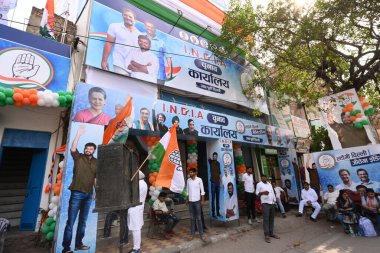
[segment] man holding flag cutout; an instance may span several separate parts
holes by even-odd
[[[126,104],[120,111],[116,116],[110,123],[105,130],[103,137],[103,141],[102,144],[115,143],[113,142],[125,143],[128,137],[129,129],[132,125],[134,116],[132,102],[132,97],[128,96]]]

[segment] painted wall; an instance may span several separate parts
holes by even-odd
[[[53,108],[39,107],[35,108],[31,107],[25,107],[7,106],[0,109],[0,143],[2,140],[5,128],[9,128],[25,130],[44,131],[52,133],[49,145],[49,152],[46,164],[44,180],[42,187],[44,187],[47,182],[47,177],[50,172],[51,158],[54,150],[61,146],[62,132],[61,127],[58,130],[60,113],[64,110],[60,108]],[[48,195],[42,191],[40,207],[46,209],[48,208]],[[36,228],[40,225],[37,223]]]

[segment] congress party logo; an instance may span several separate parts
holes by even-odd
[[[325,169],[329,169],[335,167],[336,162],[334,156],[333,156],[329,154],[323,154],[318,157],[318,163],[320,168]]]
[[[11,47],[0,51],[0,87],[9,88],[36,89],[43,88],[49,84],[52,80],[54,75],[54,70],[52,65],[48,59],[40,53],[28,48],[18,47]]]

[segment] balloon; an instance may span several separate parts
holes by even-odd
[[[47,234],[49,231],[49,226],[48,226],[45,224],[42,228],[42,230],[41,230],[43,234]]]
[[[156,190],[153,192],[153,196],[159,197],[158,196],[160,193],[160,191]]]
[[[59,207],[56,206],[52,209],[54,213],[57,213],[57,208]]]
[[[54,233],[53,232],[49,232],[48,235],[47,233],[45,238],[48,242],[49,241],[53,240],[54,236]]]
[[[4,93],[7,97],[12,97],[14,93],[14,90],[10,88],[7,88],[3,91]]]
[[[51,184],[49,183],[47,183],[44,189],[45,194],[46,193],[50,193],[49,192],[51,188]]]
[[[51,199],[51,202],[55,204],[56,205],[57,205],[59,201],[59,197],[55,196],[54,195]]]
[[[154,191],[155,189],[155,187],[154,186],[150,186],[149,189],[150,191]]]
[[[60,105],[58,100],[53,100],[52,105],[54,107],[58,107]]]
[[[152,202],[153,201],[157,200],[157,197],[153,195],[151,198]]]
[[[30,103],[30,99],[28,97],[24,97],[22,101],[23,104],[25,105],[29,105]]]
[[[59,168],[63,168],[64,164],[64,161],[59,162],[59,166],[58,164]]]
[[[52,217],[50,217],[46,219],[45,224],[48,226],[50,226],[54,221]]]
[[[39,98],[37,102],[37,105],[41,106],[45,106],[45,104],[46,104],[44,99]]]
[[[13,96],[14,101],[19,102],[21,102],[23,99],[24,98],[22,94],[20,93],[14,93]]]
[[[5,101],[6,97],[6,95],[2,92],[0,92],[0,101]]]
[[[7,105],[13,105],[14,103],[14,101],[12,97],[6,97],[5,102]]]
[[[152,199],[149,199],[148,203],[150,207],[151,206],[152,206],[154,202]]]
[[[66,94],[66,92],[61,90],[57,92],[59,96],[67,95]]]
[[[51,210],[55,207],[57,206],[53,203],[50,203],[49,206],[50,211]]]
[[[0,99],[0,106],[2,107],[6,105],[5,101],[1,101]]]
[[[363,127],[361,123],[359,122],[358,122],[354,124],[354,127],[357,128],[362,128]]]
[[[30,102],[33,103],[37,103],[38,99],[38,96],[35,94],[31,94],[29,97]]]
[[[55,223],[53,218],[53,224],[52,222],[50,226],[49,227],[49,228],[51,232],[54,232],[56,225],[56,223]]]
[[[51,209],[48,213],[49,218],[50,217],[53,217],[54,215],[53,209],[52,211]]]

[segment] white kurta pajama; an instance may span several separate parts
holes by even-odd
[[[140,194],[139,199],[142,204],[128,209],[128,228],[132,231],[133,241],[133,249],[138,250],[136,249],[140,249],[141,243],[141,229],[144,223],[143,215],[144,211],[144,205],[147,194],[147,190],[148,188],[146,182],[143,180],[139,180],[139,192]]]
[[[314,220],[317,217],[320,211],[321,207],[317,201],[318,201],[318,197],[315,191],[311,188],[307,189],[309,190],[303,189],[301,192],[301,196],[302,200],[300,201],[299,208],[299,213],[303,213],[304,206],[307,205],[307,201],[311,201],[311,204],[314,209],[315,209],[311,216]]]

